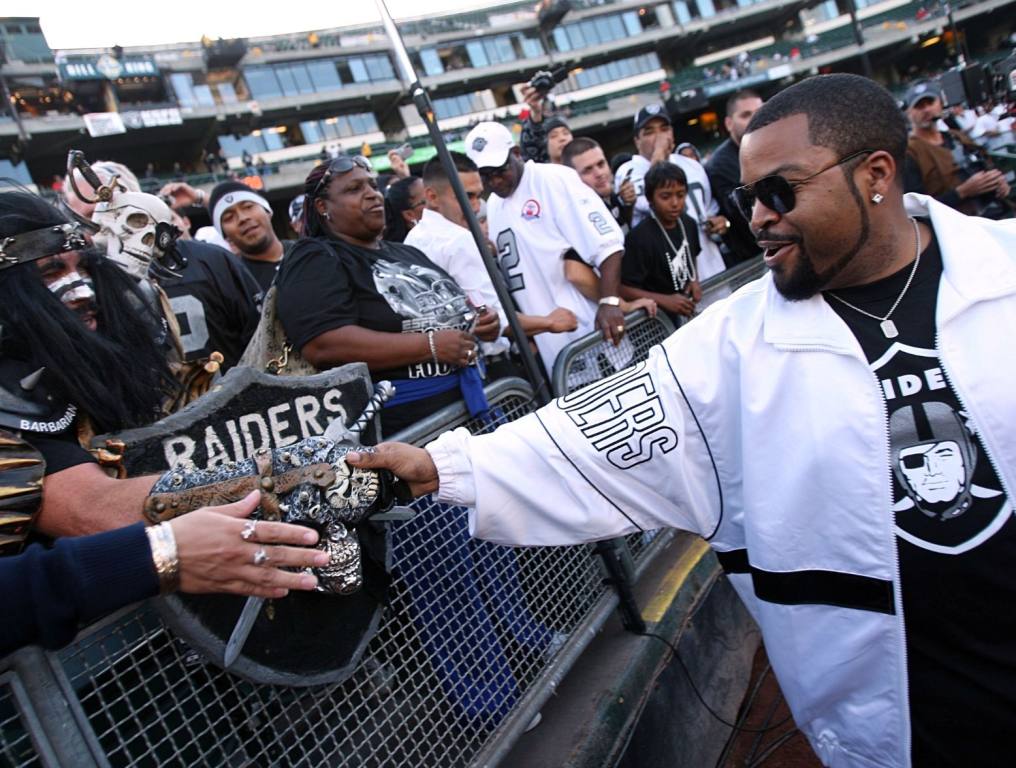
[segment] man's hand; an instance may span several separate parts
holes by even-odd
[[[693,280],[687,285],[686,291],[697,305],[701,300],[703,295],[701,286],[698,280]]]
[[[526,84],[522,89],[521,94],[523,99],[529,108],[531,122],[538,123],[542,122],[543,112],[543,105],[546,95]]]
[[[677,293],[668,296],[660,301],[667,311],[680,315],[689,317],[694,313],[696,305],[693,299],[682,293]]]
[[[577,316],[572,311],[566,308],[557,307],[547,315],[548,323],[548,332],[554,333],[569,332],[576,330],[578,326]]]
[[[611,341],[615,346],[619,345],[625,331],[624,314],[620,307],[603,304],[598,305],[595,321],[596,326],[601,332],[605,340]]]
[[[437,491],[439,486],[437,469],[429,453],[425,450],[405,443],[390,442],[377,445],[373,453],[363,453],[351,452],[346,455],[346,461],[352,466],[365,469],[387,469],[409,486],[410,491],[414,497],[422,496]]]
[[[405,159],[399,153],[397,149],[388,150],[387,156],[391,166],[391,170],[394,175],[400,178],[406,178],[410,175],[410,171]]]
[[[159,193],[159,197],[170,197],[173,201],[172,208],[178,208],[184,206],[203,205],[205,202],[205,196],[202,191],[198,190],[184,182],[170,182],[163,187]]]
[[[500,320],[498,314],[488,309],[484,309],[483,313],[478,315],[474,323],[472,331],[475,336],[483,341],[494,341],[499,338],[501,331]]]
[[[997,193],[1000,183],[1008,188],[1003,174],[996,169],[976,172],[963,182],[957,186],[956,190],[960,197],[965,199],[988,193]]]
[[[731,226],[729,221],[724,215],[716,215],[718,216],[708,217],[706,221],[706,229],[709,234],[717,234],[724,235]]]
[[[618,196],[623,204],[626,206],[633,206],[637,199],[637,192],[634,184],[627,176],[618,190]],[[630,176],[630,170],[628,175]]]
[[[675,147],[673,134],[672,131],[661,131],[654,136],[654,140],[652,156],[650,162],[653,164],[668,161]]]

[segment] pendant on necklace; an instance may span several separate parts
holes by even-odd
[[[880,327],[885,337],[889,339],[895,338],[899,335],[896,327],[893,321],[889,319],[885,319],[880,323]]]

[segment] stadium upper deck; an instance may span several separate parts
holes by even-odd
[[[207,152],[220,152],[239,168],[244,151],[272,166],[295,164],[296,176],[329,145],[378,147],[423,136],[425,130],[397,75],[390,43],[379,24],[341,27],[242,40],[212,40],[138,48],[50,50],[35,18],[0,19],[0,84],[9,108],[0,118],[0,171],[42,184],[60,172],[68,146],[125,161],[141,175],[159,177],[204,171]],[[619,141],[627,139],[627,120],[643,102],[665,98],[674,114],[683,115],[694,140],[714,141],[721,122],[716,110],[727,92],[749,86],[767,90],[782,82],[829,67],[858,71],[862,50],[871,57],[878,77],[891,84],[913,68],[944,67],[950,38],[941,7],[918,0],[856,0],[865,45],[857,45],[847,11],[850,0],[573,0],[572,9],[554,29],[542,34],[532,2],[507,2],[482,10],[400,21],[399,26],[424,85],[430,89],[442,129],[453,134],[484,118],[510,119],[523,109],[518,88],[537,70],[563,62],[571,74],[554,92],[558,106],[569,115],[575,128],[611,141],[608,130],[623,125]],[[971,0],[954,12],[971,48],[992,52],[1013,30],[1013,14],[995,13],[1016,0]],[[283,172],[266,181],[271,189],[293,185]]]

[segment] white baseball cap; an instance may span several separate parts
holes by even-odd
[[[498,122],[480,122],[468,134],[464,142],[467,156],[475,163],[478,168],[499,168],[507,162],[510,151],[515,147],[515,142],[510,130]]]

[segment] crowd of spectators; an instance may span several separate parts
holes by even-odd
[[[640,309],[681,326],[698,312],[703,281],[761,253],[736,198],[741,138],[764,99],[754,91],[737,91],[726,104],[726,140],[705,158],[693,144],[680,142],[665,104],[648,104],[632,115],[630,151],[608,158],[597,141],[574,133],[565,117],[547,110],[544,95],[529,87],[524,94],[530,108],[515,131],[498,122],[479,122],[465,136],[465,152],[450,156],[458,178],[451,179],[438,157],[413,170],[399,151],[388,153],[392,172],[380,178],[366,158],[327,147],[287,211],[292,233],[276,233],[267,197],[236,179],[223,180],[208,194],[181,180],[164,185],[158,196],[146,195],[132,172],[113,162],[91,164],[103,183],[115,185],[155,233],[175,232],[171,250],[184,257],[185,268],[157,273],[166,255],[147,240],[142,272],[128,277],[109,264],[130,265],[131,247],[79,193],[90,188],[82,177],[62,185],[59,207],[17,191],[1,195],[0,236],[15,239],[51,227],[82,231],[25,260],[0,266],[0,289],[27,291],[43,302],[28,310],[23,299],[0,306],[5,390],[24,390],[25,376],[39,369],[73,410],[58,435],[20,435],[46,458],[46,494],[36,526],[47,537],[94,534],[136,521],[154,479],[110,480],[78,442],[79,435],[145,425],[200,395],[241,359],[260,322],[277,316],[292,356],[317,371],[352,362],[366,363],[374,381],[392,380],[396,393],[381,412],[382,433],[391,436],[448,404],[463,401],[473,416],[489,416],[483,387],[493,379],[521,374],[519,345],[530,344],[547,378],[570,342],[597,332],[629,361],[625,314]],[[999,147],[1012,141],[1012,118],[1004,105],[988,104],[944,111],[942,93],[934,82],[917,82],[908,90],[904,104],[912,129],[905,172],[908,190],[923,192],[967,213],[997,217],[1011,216],[1010,184],[977,142]],[[312,579],[287,579],[279,568],[239,572],[215,583],[197,578],[187,524],[174,524],[179,587],[194,591],[311,588]],[[15,641],[65,642],[72,623],[111,606],[109,600],[63,613],[64,625],[51,632],[49,615],[35,617],[38,628]],[[47,558],[94,559],[84,545],[25,553],[26,569],[42,574]],[[209,530],[236,528],[245,505],[202,513]],[[496,262],[513,307],[504,306],[480,255],[485,249]],[[123,592],[125,601],[158,589],[158,541],[150,578]],[[136,531],[95,544],[143,549],[145,539]],[[280,549],[273,565],[310,563],[315,555]],[[202,159],[211,174],[226,172],[226,159],[211,151]],[[310,544],[284,526],[274,533],[273,543]],[[506,312],[516,311],[527,339],[514,338]],[[482,243],[473,239],[467,217],[476,216],[486,236]],[[245,152],[245,172],[264,173],[264,165]],[[471,209],[460,208],[452,182],[463,186]],[[212,224],[192,230],[189,218],[200,211]],[[49,304],[59,321],[34,322]],[[94,509],[116,506],[120,514],[98,519]],[[109,373],[128,362],[145,374]],[[30,317],[7,317],[19,306]]]

